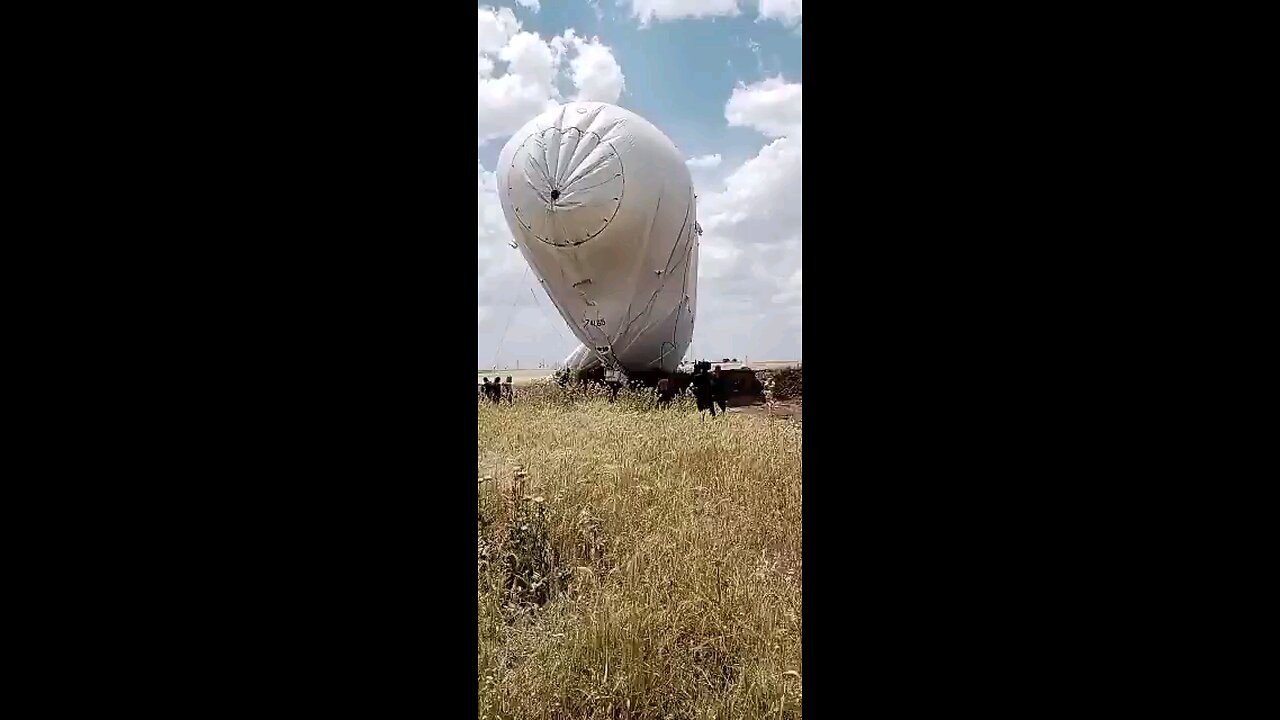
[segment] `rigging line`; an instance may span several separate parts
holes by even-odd
[[[629,331],[632,323],[649,312],[659,294],[664,289],[672,270],[671,261],[676,256],[676,251],[680,244],[680,240],[688,226],[690,212],[693,206],[691,202],[686,208],[684,219],[668,257],[658,286],[649,300],[644,310],[634,317],[630,317],[630,305],[629,303],[627,324],[623,332]],[[690,242],[694,239],[691,231],[690,236]],[[676,267],[683,263],[682,259]],[[652,231],[652,222],[649,230]]]
[[[688,289],[687,287],[689,271],[692,267],[688,263],[688,256],[686,256],[685,262],[686,264],[685,271],[682,275],[681,300],[677,309],[678,315],[676,321],[672,326],[672,342],[674,346],[676,341],[680,318],[683,316],[678,313],[685,308],[689,302]]]
[[[669,275],[664,275],[661,283],[648,300],[643,310],[634,317],[628,319],[625,330],[629,332],[634,322],[639,320],[650,313],[659,295],[664,290],[669,279]],[[632,336],[632,341],[641,334],[642,334],[655,324],[652,321],[639,332]],[[677,268],[685,262],[683,259],[676,266]],[[682,292],[686,289],[682,285]],[[682,299],[681,303],[682,307],[684,303]],[[687,280],[687,273],[684,279]]]
[[[661,207],[662,198],[660,195],[652,213],[648,220],[645,237],[649,237],[652,233]],[[634,292],[630,300],[629,298],[627,309],[624,314],[624,318],[626,318],[626,326],[622,328],[620,335],[625,335],[629,330],[632,322],[636,319],[632,317],[631,312],[634,300]]]
[[[682,303],[665,316],[651,320],[626,343],[618,352],[622,352],[630,348],[634,343],[638,339],[652,328],[673,318],[678,322],[679,318],[678,313],[684,308]]]
[[[655,359],[649,362],[649,367],[651,367],[662,362],[663,359],[669,354],[677,349],[675,343],[669,343],[664,341],[660,347],[660,355]],[[665,349],[667,345],[672,345],[671,350],[667,350]]]
[[[518,290],[514,295],[508,315],[508,319],[500,338],[495,353],[493,361],[492,369],[496,369],[499,354],[514,315],[515,305],[519,296]],[[522,286],[530,268],[526,265],[520,284]]]
[[[566,324],[567,327],[573,328],[573,322],[567,310],[557,305],[552,301],[552,308],[555,314],[558,314]],[[550,298],[550,292],[547,288],[546,280],[540,280],[540,285]],[[562,268],[562,281],[565,281],[563,276],[564,274]]]
[[[664,267],[664,272],[669,272],[671,268],[670,264],[675,255],[680,243],[680,239],[684,236],[684,232],[689,223],[689,215],[693,207],[692,199],[687,207],[681,227],[677,234],[675,242]],[[692,237],[692,231],[689,236]]]
[[[545,311],[542,307],[535,291],[530,287],[529,289],[534,298],[535,302],[539,309],[539,310],[552,326],[561,340],[562,345],[568,345],[554,320],[546,315]]]

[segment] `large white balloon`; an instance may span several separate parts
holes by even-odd
[[[691,176],[679,151],[661,131],[639,116],[615,106],[596,102],[574,102],[540,115],[517,132],[501,151],[496,172],[502,208],[518,247],[558,310],[583,344],[565,360],[570,367],[584,369],[601,364],[626,371],[675,370],[691,341],[695,317],[699,227]]]

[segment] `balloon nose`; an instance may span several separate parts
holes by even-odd
[[[529,134],[513,155],[508,172],[507,190],[515,218],[534,237],[546,244],[563,247],[580,245],[601,234],[617,214],[623,199],[625,180],[622,164],[614,148],[595,133],[574,127],[564,128],[552,127]]]

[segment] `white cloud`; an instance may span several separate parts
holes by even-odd
[[[625,85],[625,77],[610,48],[602,44],[597,36],[589,39],[579,38],[571,28],[561,36],[553,39],[550,45],[563,55],[574,54],[569,64],[570,78],[578,91],[574,99],[616,103]]]
[[[499,59],[508,63],[507,74],[519,76],[540,87],[551,87],[557,71],[557,58],[551,47],[542,41],[536,33],[520,32],[510,38],[507,44],[498,53]]]
[[[640,20],[641,25],[646,25],[652,20],[663,21],[690,18],[700,18],[720,16],[735,16],[739,14],[739,0],[631,0],[632,15]]]
[[[769,244],[784,241],[799,233],[802,221],[802,169],[803,165],[801,83],[786,83],[782,78],[773,78],[752,85],[736,88],[726,106],[725,117],[729,124],[750,127],[773,139],[756,154],[726,176],[723,190],[703,198],[699,204],[699,216],[708,234],[718,233],[730,238],[737,244]]]
[[[526,265],[518,251],[509,247],[512,240],[497,194],[496,172],[487,172],[478,162],[478,304],[482,306],[491,305],[502,295],[510,299],[509,288],[501,289],[518,280]]]
[[[630,0],[631,13],[643,26],[654,20],[665,21],[737,16],[748,3],[743,0]],[[757,0],[757,22],[768,19],[775,20],[789,27],[797,26],[802,18],[802,0]]]
[[[802,102],[802,83],[787,83],[780,76],[749,85],[745,85],[735,88],[726,107],[725,116],[731,125],[750,127],[772,137],[798,134],[801,126]]]
[[[772,139],[751,158],[725,175],[723,190],[700,197],[698,211],[703,231],[699,269],[699,308],[695,342],[699,355],[715,356],[751,354],[754,359],[799,359],[802,350],[802,180],[801,85],[777,78],[735,89],[724,111],[728,123],[753,128]]]
[[[799,228],[801,220],[802,178],[802,146],[800,138],[783,137],[774,140],[726,177],[723,190],[700,199],[698,213],[704,229],[709,233],[714,229],[727,233],[738,243],[770,243],[784,240]]]
[[[481,53],[493,53],[499,51],[506,43],[508,39],[518,31],[519,24],[510,8],[493,9],[489,8],[480,8],[478,12],[479,16],[478,48]]]
[[[478,21],[478,144],[507,137],[530,119],[564,101],[558,86],[561,79],[567,79],[577,90],[575,98],[617,103],[625,83],[624,75],[611,50],[597,38],[579,38],[570,29],[561,36],[543,40],[538,34],[524,31],[510,8],[479,8]]]
[[[710,154],[687,159],[686,164],[691,168],[705,168],[703,169],[715,168],[721,164],[722,159],[720,154]]]
[[[789,27],[799,24],[802,18],[802,0],[759,0],[759,16],[757,21],[765,18],[776,20]]]
[[[530,9],[536,13],[540,11],[540,4],[539,0],[516,0],[517,4]]]

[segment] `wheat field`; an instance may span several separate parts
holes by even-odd
[[[515,405],[478,403],[477,656],[479,717],[487,719],[590,718],[800,718],[802,713],[802,459],[801,425],[742,414],[701,420],[687,399],[666,410],[653,410],[650,397],[625,393],[613,404],[596,392],[567,391],[548,383],[518,389]]]

